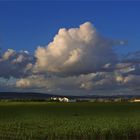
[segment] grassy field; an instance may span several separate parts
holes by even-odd
[[[140,104],[138,103],[78,103],[58,103],[36,102],[28,102],[24,103],[20,102],[6,102],[8,103],[0,102],[0,140],[42,140],[55,139],[74,140],[76,139],[81,140],[92,139],[90,140],[97,139],[135,139],[140,140]]]

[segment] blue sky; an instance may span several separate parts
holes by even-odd
[[[116,2],[106,1],[98,1],[100,2],[92,1],[85,2],[83,1],[76,1],[78,2],[70,1],[65,2],[63,1],[56,2],[56,1],[51,2],[47,1],[29,1],[31,2],[25,1],[1,1],[0,4],[0,45],[3,50],[10,48],[17,50],[27,50],[33,53],[37,46],[42,45],[46,45],[52,40],[54,36],[60,28],[64,27],[66,28],[77,27],[84,22],[89,21],[93,23],[99,32],[107,37],[114,39],[123,39],[128,40],[128,47],[115,47],[116,50],[120,52],[127,52],[139,50],[140,42],[139,43],[140,23],[140,2],[137,1],[133,2],[134,1],[129,2],[125,1],[121,2],[121,1]]]

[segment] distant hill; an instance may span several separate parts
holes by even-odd
[[[76,98],[87,98],[87,96],[72,96],[58,95],[51,94],[41,93],[27,92],[0,92],[0,99],[47,99],[51,97],[61,97]]]
[[[55,96],[55,95],[46,94],[40,93],[25,92],[0,92],[0,99],[45,99]]]
[[[47,99],[51,97],[64,97],[64,95],[56,95],[40,93],[23,92],[20,93],[18,92],[0,92],[0,99]],[[92,99],[101,98],[140,98],[140,95],[123,95],[107,96],[101,96],[95,95],[79,96],[66,96],[65,94],[65,97],[72,99],[76,99],[80,98],[84,99],[82,98],[92,98],[90,99],[94,98]]]

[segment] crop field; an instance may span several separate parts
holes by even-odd
[[[113,139],[135,139],[140,140],[140,103],[93,103],[87,102],[71,103],[39,102],[0,102],[0,140],[56,140],[54,139],[61,140],[81,140],[108,139],[106,140]]]

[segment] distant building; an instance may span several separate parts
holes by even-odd
[[[60,101],[65,102],[69,102],[69,99],[65,97],[64,97],[60,99],[62,100]]]
[[[51,99],[51,101],[62,102],[69,102],[69,99],[65,97],[61,98],[62,97],[51,97],[50,101]]]
[[[132,102],[140,102],[140,99],[134,99],[132,100],[130,101]]]

